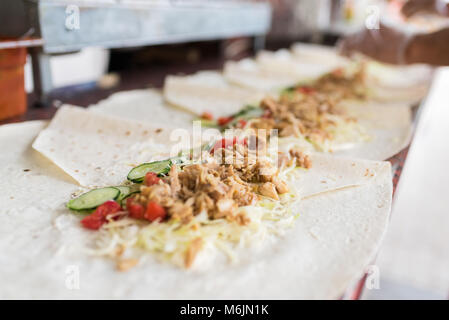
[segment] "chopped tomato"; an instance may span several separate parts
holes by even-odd
[[[144,218],[150,221],[154,221],[157,219],[163,220],[165,218],[166,214],[166,210],[161,206],[157,203],[153,201],[149,201],[151,202],[148,202],[144,216]]]
[[[156,173],[152,172],[148,172],[145,176],[144,180],[144,184],[147,186],[151,186],[155,184],[158,184],[161,179],[158,177]]]
[[[81,220],[82,225],[87,229],[98,230],[103,224],[107,222],[107,216],[111,214],[115,213],[121,210],[121,206],[117,202],[110,200],[97,207],[95,211]]]
[[[237,127],[240,128],[244,128],[246,126],[247,122],[246,120],[242,119],[238,121]]]
[[[217,121],[218,125],[223,126],[227,124],[233,120],[233,117],[219,117]]]
[[[315,92],[315,89],[311,87],[303,86],[298,88],[297,87],[297,91],[303,94],[311,94]]]
[[[213,120],[213,116],[212,113],[205,111],[207,112],[203,112],[201,115],[201,119],[209,120]]]
[[[343,70],[342,68],[338,68],[334,70],[333,69],[332,74],[335,76],[343,76]]]
[[[224,138],[216,142],[214,146],[211,151],[212,154],[217,150],[221,148],[226,148],[230,146],[235,146],[233,145],[238,144],[247,145],[247,139],[240,140],[239,141],[237,137],[233,137],[232,139],[233,140]]]
[[[128,198],[126,202],[126,208],[129,213],[129,216],[136,219],[143,219],[144,217],[145,210],[144,206],[139,203],[133,198]]]
[[[106,221],[106,219],[105,218],[98,215],[96,215],[93,213],[92,213],[81,220],[81,223],[84,227],[85,228],[93,230],[98,230]]]

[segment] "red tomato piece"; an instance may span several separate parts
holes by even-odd
[[[212,155],[216,150],[217,150],[221,148],[225,148],[226,144],[226,138],[225,140],[224,138],[220,140],[215,143],[215,144],[211,150]]]
[[[224,138],[216,142],[214,146],[211,151],[212,155],[216,150],[223,148],[226,148],[232,146],[233,146],[236,144],[241,144],[245,146],[247,145],[247,139],[240,140],[239,141],[237,137],[233,137],[232,139],[233,140]]]
[[[95,211],[81,220],[82,225],[87,229],[98,230],[103,224],[107,222],[106,217],[111,214],[115,213],[121,210],[121,206],[116,202],[112,200],[110,200],[97,207]]]
[[[143,219],[144,217],[145,210],[144,206],[139,203],[133,198],[128,198],[126,202],[126,208],[129,213],[129,216],[136,219]]]
[[[303,94],[311,94],[315,92],[315,89],[314,89],[310,87],[302,86],[304,87],[300,87],[296,90],[299,92]]]
[[[201,119],[209,120],[213,120],[213,116],[212,113],[205,111],[207,112],[203,112],[201,115]]]
[[[238,128],[244,128],[246,126],[247,122],[246,120],[242,119],[238,121]]]
[[[217,121],[218,125],[223,126],[227,124],[233,120],[233,117],[219,117]]]
[[[166,214],[166,210],[161,206],[157,203],[153,201],[149,201],[147,205],[145,213],[144,218],[152,222],[156,220],[157,219],[163,220],[165,218]]]
[[[161,179],[153,172],[148,172],[145,176],[144,180],[144,184],[147,186],[152,186],[150,185],[158,184]]]
[[[342,68],[338,68],[332,71],[332,73],[333,75],[338,76],[343,76],[343,70]]]
[[[82,227],[93,230],[98,230],[106,221],[106,219],[105,218],[98,215],[96,215],[93,213],[92,213],[81,220],[81,224],[84,226]]]

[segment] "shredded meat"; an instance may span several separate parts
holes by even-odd
[[[330,100],[326,96],[319,94],[310,94],[306,95],[297,95],[281,97],[279,101],[276,101],[271,98],[265,98],[260,105],[270,111],[270,117],[266,117],[255,119],[251,124],[252,128],[257,129],[264,129],[269,132],[272,129],[277,129],[280,137],[291,136],[298,136],[303,135],[307,138],[322,141],[322,140],[332,138],[330,132],[329,128],[336,125],[331,118],[332,115],[337,115],[341,114],[341,110],[337,106],[337,104]]]
[[[181,183],[180,185],[179,179],[177,167],[176,165],[173,165],[170,169],[169,175],[171,191],[173,196],[176,196],[178,192],[179,192],[181,188]]]
[[[279,200],[279,198],[278,194],[276,190],[276,186],[273,183],[269,182],[265,182],[265,183],[259,186],[259,191],[261,195],[277,200]]]
[[[312,163],[309,156],[303,153],[300,149],[296,148],[294,148],[289,151],[289,152],[293,160],[294,159],[296,161],[296,165],[307,169],[311,168],[312,164]]]
[[[266,181],[271,181],[278,171],[268,163],[262,162],[236,166],[226,164],[220,165],[213,163],[196,164],[185,166],[181,172],[173,165],[167,177],[163,178],[161,183],[150,186],[141,186],[141,194],[135,198],[143,204],[154,201],[167,209],[168,216],[186,223],[190,221],[192,217],[205,211],[211,219],[225,218],[229,220],[236,220],[241,223],[247,223],[245,218],[233,216],[238,207],[250,205],[256,201],[257,195],[254,191],[253,184]]]
[[[288,187],[286,183],[278,177],[274,177],[272,181],[276,189],[276,190],[279,194],[283,194],[288,192]]]
[[[134,198],[144,206],[151,200],[165,208],[169,219],[175,219],[187,224],[195,216],[203,212],[207,213],[209,219],[226,219],[244,225],[249,223],[249,219],[236,209],[253,204],[260,195],[278,200],[280,195],[289,191],[287,184],[278,175],[279,169],[264,158],[255,158],[251,162],[249,158],[249,146],[236,145],[216,150],[214,156],[210,155],[209,161],[198,164],[187,165],[180,169],[176,165],[172,166],[167,176],[162,178],[159,183],[149,186],[141,185],[141,193]],[[307,168],[311,165],[310,159],[298,149],[294,149],[287,155],[279,155],[291,163],[295,161],[297,165]],[[230,157],[231,164],[225,163],[221,164],[215,160],[217,155],[226,158]]]
[[[327,139],[332,139],[331,129],[336,126],[333,116],[338,116],[342,117],[347,121],[353,121],[355,120],[345,115],[339,104],[341,100],[355,98],[360,99],[364,98],[364,69],[362,67],[352,75],[347,76],[343,70],[337,70],[321,77],[309,86],[301,86],[291,89],[290,94],[282,95],[278,101],[272,98],[265,98],[261,103],[261,107],[266,110],[265,116],[255,119],[251,123],[251,127],[255,129],[264,129],[268,132],[273,129],[277,129],[280,137],[304,135],[307,138],[313,141],[322,142]]]
[[[350,75],[345,74],[344,70],[338,69],[334,71],[322,76],[314,83],[313,87],[319,92],[330,96],[333,100],[352,99],[364,99],[365,97],[364,87],[365,83],[365,69],[362,65],[357,71]]]
[[[196,256],[201,249],[203,245],[203,240],[200,238],[195,238],[189,245],[186,251],[184,263],[186,268],[190,268],[194,261]]]
[[[125,272],[132,268],[138,264],[139,260],[135,259],[125,259],[117,261],[117,269],[120,271]]]

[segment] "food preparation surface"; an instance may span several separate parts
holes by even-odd
[[[31,120],[44,119],[50,119],[56,111],[58,106],[63,103],[67,103],[86,107],[99,101],[118,91],[147,88],[161,88],[162,86],[164,77],[169,74],[187,74],[202,70],[221,69],[223,61],[219,59],[210,59],[194,64],[188,64],[164,66],[159,66],[125,71],[120,74],[120,83],[116,86],[110,89],[104,89],[100,88],[94,83],[74,87],[64,88],[53,91],[49,97],[49,102],[44,106],[36,107],[34,95],[29,95],[29,107],[27,113],[21,116],[6,120],[0,122],[1,124]],[[387,160],[391,162],[394,173],[393,183],[396,190],[408,152],[408,147],[389,159]],[[353,299],[358,299],[363,291],[365,278],[363,278],[355,288],[346,294],[344,298]]]

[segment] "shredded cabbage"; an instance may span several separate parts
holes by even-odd
[[[294,204],[299,202],[300,198],[293,184],[293,180],[299,170],[292,166],[285,169],[280,173],[289,186],[291,192],[281,195],[279,201],[262,197],[255,205],[238,208],[238,213],[243,211],[250,220],[248,225],[241,225],[236,222],[223,219],[210,220],[205,211],[194,217],[189,223],[185,224],[175,220],[160,223],[156,221],[149,224],[147,222],[125,217],[117,220],[110,216],[109,222],[100,229],[94,247],[89,252],[95,255],[115,257],[118,247],[130,249],[133,255],[141,256],[150,252],[161,260],[183,267],[186,251],[194,239],[201,238],[203,242],[203,248],[210,248],[225,255],[231,263],[239,260],[235,253],[236,249],[251,247],[264,242],[268,236],[280,236],[289,228],[293,226],[298,213],[293,211]]]
[[[243,213],[251,220],[248,225],[241,225],[237,222],[224,219],[210,220],[205,211],[195,217],[187,224],[174,220],[166,222],[154,222],[150,223],[126,217],[119,219],[109,218],[109,222],[100,229],[94,247],[89,252],[96,255],[116,257],[119,248],[129,251],[134,255],[142,256],[150,252],[163,261],[169,262],[181,267],[185,264],[185,253],[196,238],[201,238],[203,243],[202,248],[212,249],[212,251],[224,253],[232,263],[239,260],[235,249],[251,247],[263,243],[269,236],[280,236],[288,229],[292,227],[300,214],[294,210],[301,198],[294,180],[304,169],[298,168],[293,164],[280,170],[278,177],[287,182],[290,192],[280,195],[280,201],[262,197],[255,205],[238,208],[236,214]],[[268,145],[266,158],[276,165],[278,152],[287,152],[294,147],[298,147],[307,152],[316,149],[326,151],[335,150],[336,146],[348,141],[352,143],[362,141],[367,137],[362,127],[355,122],[347,121],[340,117],[336,116],[332,119],[336,124],[335,129],[332,133],[335,138],[334,142],[326,141],[320,143],[308,140],[304,137],[291,137],[273,138]]]
[[[323,141],[312,140],[311,142],[315,147],[318,151],[329,152],[348,149],[353,148],[356,144],[365,142],[370,140],[371,138],[364,127],[356,121],[351,121],[343,117],[336,115],[332,115],[328,114],[327,118],[335,123],[335,125],[328,128],[328,132],[332,135],[332,139],[326,139]]]

